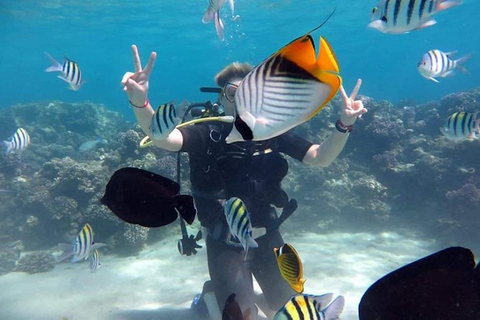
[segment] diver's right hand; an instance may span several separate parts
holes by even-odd
[[[138,52],[136,45],[132,45],[132,49],[135,73],[130,72],[126,72],[123,77],[121,83],[123,89],[127,94],[130,103],[136,106],[142,106],[146,105],[147,101],[149,82],[149,78],[154,66],[157,55],[156,52],[152,52],[149,59],[147,64],[143,70],[142,67]]]

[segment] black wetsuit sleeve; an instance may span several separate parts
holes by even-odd
[[[289,131],[278,137],[278,146],[279,150],[278,151],[288,155],[297,160],[302,161],[309,148],[314,144],[309,141],[297,135],[290,131]]]
[[[180,151],[190,153],[188,154],[195,153],[206,153],[206,140],[208,136],[209,127],[201,124],[196,124],[198,125],[193,125],[185,127],[179,129],[183,137],[183,142],[182,147]]]

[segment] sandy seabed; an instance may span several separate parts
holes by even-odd
[[[201,249],[197,255],[188,257],[180,255],[177,250],[177,238],[170,238],[153,245],[148,246],[136,257],[118,257],[111,255],[102,255],[102,265],[95,273],[91,273],[88,262],[76,263],[61,263],[51,272],[30,275],[18,272],[11,273],[0,277],[0,319],[17,320],[33,319],[64,320],[74,320],[93,319],[98,320],[157,319],[180,320],[192,318],[187,311],[194,295],[200,292],[204,282],[208,279],[208,274],[205,248]],[[421,239],[416,235],[408,233],[385,232],[376,234],[368,233],[358,233],[300,234],[284,233],[284,240],[292,244],[298,251],[303,261],[305,281],[305,294],[323,294],[331,291],[336,296],[341,294],[345,297],[346,303],[341,319],[345,320],[358,319],[358,304],[365,290],[376,280],[387,273],[401,266],[438,250],[434,241]]]

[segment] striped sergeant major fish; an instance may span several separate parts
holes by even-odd
[[[287,302],[274,316],[273,320],[337,320],[342,312],[344,307],[345,301],[343,296],[338,296],[329,306],[328,304],[331,300],[333,296],[332,292],[321,296],[307,295],[293,295]]]
[[[218,37],[222,42],[224,39],[224,25],[222,20],[220,17],[220,10],[223,6],[226,0],[209,0],[209,5],[206,11],[203,16],[202,21],[204,24],[214,21],[215,29]],[[232,13],[232,17],[234,14],[234,0],[227,0],[229,4]]]
[[[246,252],[245,259],[247,256],[249,248],[257,248],[258,246],[257,242],[254,239],[252,233],[252,227],[248,211],[244,203],[241,199],[236,197],[232,197],[224,203],[224,212],[231,234],[238,239],[242,246]]]
[[[5,148],[5,153],[8,154],[15,151],[21,151],[28,147],[30,144],[30,136],[26,130],[22,128],[18,128],[15,132],[8,140],[4,140],[2,143]]]
[[[150,137],[154,140],[159,140],[166,139],[170,133],[174,130],[179,121],[175,108],[174,103],[167,103],[159,106],[153,115],[151,121],[149,129],[150,133]]]
[[[373,8],[371,15],[371,22],[367,25],[384,33],[393,34],[398,34],[407,33],[411,31],[428,27],[437,23],[431,16],[436,13],[458,5],[462,4],[463,0],[380,0],[377,5]]]
[[[73,243],[74,244],[69,244],[61,243],[57,246],[64,252],[57,258],[57,262],[60,262],[72,256],[71,264],[81,260],[87,260],[92,253],[97,249],[107,245],[103,243],[94,243],[94,233],[92,227],[87,222],[77,235]]]
[[[446,77],[454,75],[454,69],[460,70],[464,72],[468,72],[462,65],[465,61],[469,59],[471,55],[467,55],[458,59],[454,60],[452,58],[458,51],[448,52],[446,53],[436,49],[429,51],[423,55],[422,59],[418,62],[417,67],[421,75],[426,78],[435,82],[440,82],[434,77]]]
[[[100,253],[98,249],[95,249],[89,258],[90,260],[90,269],[92,273],[96,272],[97,269],[101,266],[100,259]]]
[[[447,118],[444,125],[440,130],[447,139],[454,141],[459,141],[472,140],[477,138],[479,133],[479,119],[477,119],[477,113],[470,113],[462,111],[454,113]]]
[[[51,66],[44,70],[47,72],[61,72],[61,74],[57,77],[65,81],[69,84],[69,88],[74,91],[79,90],[84,83],[81,71],[77,63],[65,57],[63,64],[54,59],[51,55],[46,52],[45,53],[51,63]]]
[[[327,22],[334,12],[332,12],[323,23],[302,36],[292,41],[265,60],[244,77],[237,87],[234,97],[236,116],[233,128],[226,139],[227,143],[250,140],[258,141],[273,138],[309,120],[315,115],[335,96],[341,85],[342,80],[339,74],[339,65],[331,47],[323,37],[320,38],[320,50],[317,58],[314,42],[310,34]]]

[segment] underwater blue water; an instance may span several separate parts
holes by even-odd
[[[358,76],[364,80],[361,93],[377,99],[386,99],[396,103],[403,99],[411,99],[418,103],[439,99],[449,93],[471,89],[480,85],[480,18],[480,0],[465,0],[461,6],[436,14],[437,25],[422,30],[400,35],[383,34],[367,27],[371,10],[378,0],[349,1],[345,0],[288,0],[278,1],[256,0],[237,0],[235,9],[240,19],[233,22],[227,4],[221,11],[226,31],[226,41],[220,42],[216,36],[213,24],[202,24],[201,19],[207,6],[208,0],[174,1],[49,0],[0,0],[0,72],[2,78],[0,88],[0,109],[14,104],[48,100],[60,100],[72,102],[90,101],[103,104],[134,119],[119,83],[124,72],[132,70],[130,44],[138,44],[143,64],[152,51],[157,51],[158,57],[151,79],[149,98],[154,105],[170,101],[203,101],[215,98],[199,92],[198,87],[212,85],[215,73],[230,62],[237,60],[257,64],[292,40],[318,25],[336,7],[336,12],[327,24],[313,34],[316,41],[321,34],[330,42],[339,60],[346,90],[350,91]],[[469,74],[458,73],[453,77],[441,79],[439,84],[421,77],[416,68],[417,63],[425,52],[435,48],[445,51],[459,50],[459,55],[474,53],[466,64]],[[48,52],[59,61],[65,56],[79,63],[86,83],[78,92],[67,90],[67,84],[52,74],[43,71],[50,64],[43,52]]]

